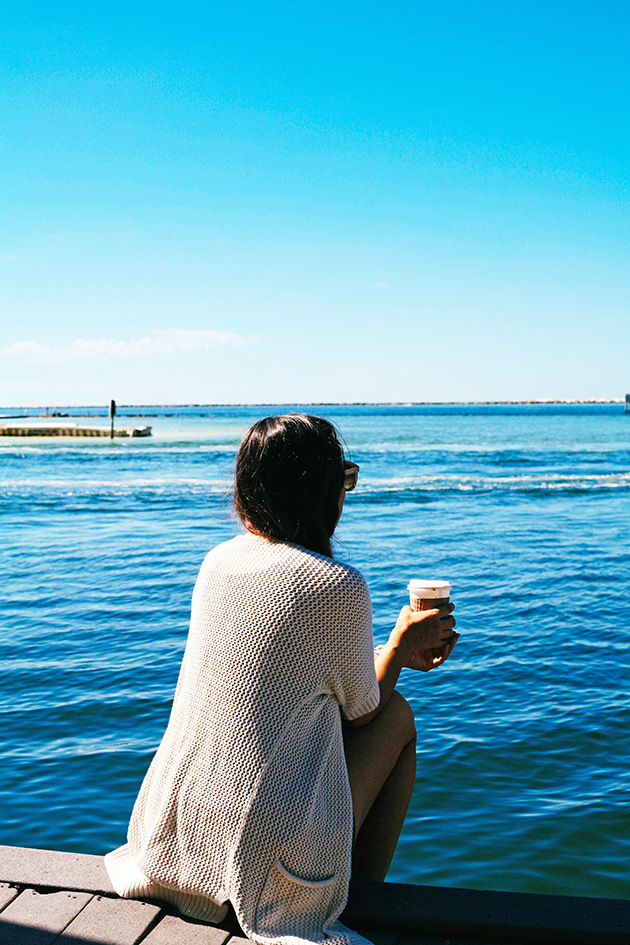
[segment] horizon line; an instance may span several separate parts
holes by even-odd
[[[317,407],[334,406],[489,406],[516,405],[592,405],[623,404],[630,399],[630,393],[623,398],[532,398],[513,400],[464,400],[442,401],[285,401],[190,403],[117,403],[117,407],[124,408],[134,407],[139,408],[179,408],[244,407],[313,406]],[[27,405],[8,405],[0,410],[58,409],[65,408],[90,409],[94,408],[108,409],[109,404],[79,404],[75,403],[53,408],[39,404]]]

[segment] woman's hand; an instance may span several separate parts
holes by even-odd
[[[460,636],[459,632],[455,634],[451,641],[439,648],[429,649],[412,653],[407,663],[407,667],[413,669],[426,672],[443,664],[452,652],[455,645]]]
[[[455,618],[451,615],[455,605],[450,603],[438,608],[426,611],[414,611],[408,606],[403,607],[389,641],[400,653],[403,666],[424,671],[434,668],[440,665],[448,658],[459,636],[454,630],[456,623]]]
[[[387,704],[397,683],[401,669],[405,667],[426,672],[439,666],[449,657],[460,635],[454,631],[455,619],[451,615],[455,605],[448,604],[440,608],[422,612],[412,611],[408,605],[403,608],[387,643],[379,647],[375,662],[376,673],[380,689],[381,697],[378,708],[349,724],[353,726],[362,726],[372,720]]]

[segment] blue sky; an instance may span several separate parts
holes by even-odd
[[[214,402],[430,401],[623,396],[630,388],[629,159],[630,131],[629,4],[624,0],[468,0],[257,3],[9,2],[0,13],[0,102],[3,128],[0,173],[0,404],[169,403]]]

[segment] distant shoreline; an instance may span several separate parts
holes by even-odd
[[[505,400],[464,401],[384,401],[324,402],[292,402],[288,401],[274,402],[159,404],[118,404],[118,409],[140,409],[215,408],[219,407],[232,408],[255,407],[302,407],[307,406],[320,407],[343,406],[399,406],[403,407],[428,406],[521,406],[534,405],[538,406],[571,405],[624,405],[626,398],[596,398],[564,399],[544,398],[542,399]],[[14,406],[0,407],[0,411],[22,411],[18,416],[23,416],[24,410],[37,410],[48,411],[52,409],[38,405],[28,406]],[[106,405],[94,404],[65,405],[53,411],[78,409],[85,410],[93,409],[100,410],[107,409]],[[52,411],[48,416],[55,416]]]

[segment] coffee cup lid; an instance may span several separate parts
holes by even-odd
[[[452,587],[449,582],[417,579],[412,579],[408,585],[408,590],[411,596],[418,598],[429,599],[438,599],[450,596]]]

